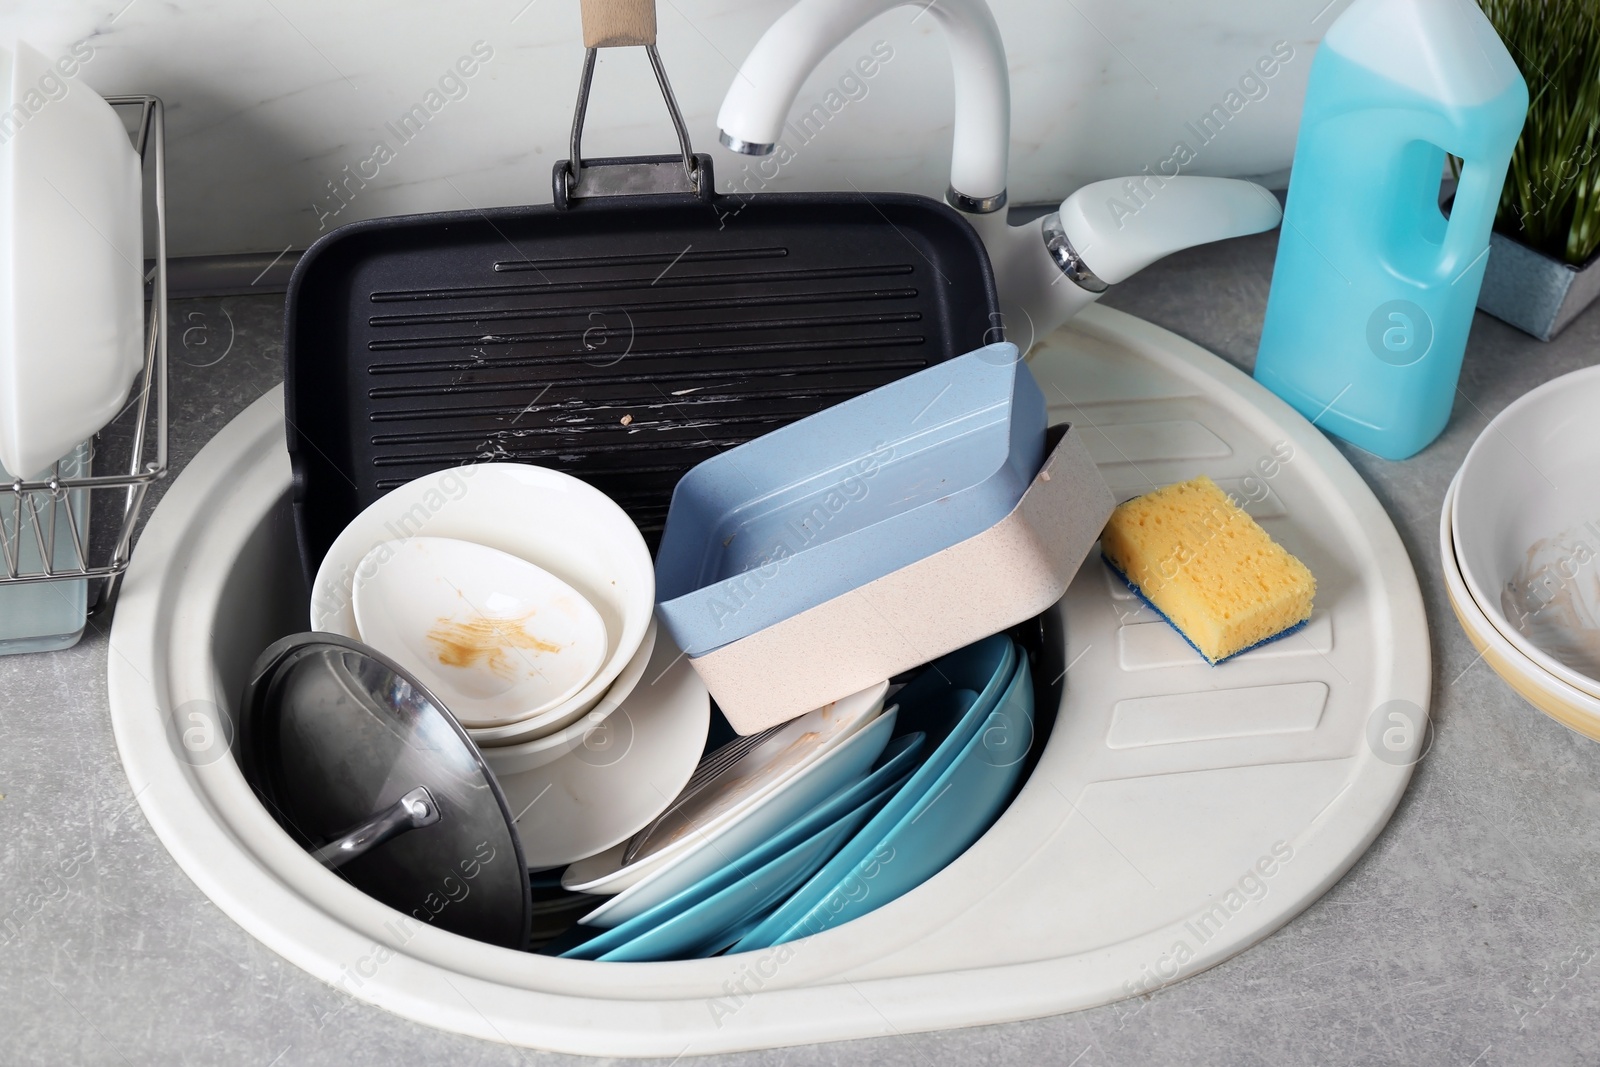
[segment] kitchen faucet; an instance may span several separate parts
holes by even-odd
[[[1044,337],[1115,284],[1167,254],[1190,246],[1272,229],[1283,216],[1274,196],[1253,182],[1232,179],[1151,173],[1090,183],[1068,196],[1056,211],[1022,226],[1010,226],[1005,215],[1010,112],[1009,79],[1004,46],[992,12],[982,0],[802,0],[774,23],[752,49],[730,87],[718,115],[721,144],[736,152],[759,157],[773,152],[804,79],[836,45],[873,18],[899,5],[917,6],[943,28],[951,53],[955,101],[951,179],[944,198],[978,231],[990,255],[1003,308],[1026,319],[1030,343]]]

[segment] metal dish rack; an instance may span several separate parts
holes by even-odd
[[[91,440],[87,459],[70,464],[58,460],[47,478],[29,481],[18,476],[7,486],[0,483],[0,586],[58,581],[96,581],[100,587],[90,597],[91,613],[111,603],[129,558],[135,527],[149,486],[166,475],[168,462],[168,359],[164,128],[163,102],[149,94],[106,97],[113,108],[140,108],[138,126],[132,136],[142,164],[152,163],[153,180],[145,185],[147,207],[153,199],[156,245],[153,265],[145,277],[148,305],[144,365],[122,413]],[[125,437],[128,456],[124,474],[92,474],[94,453],[104,448],[107,460],[122,449],[118,436]],[[96,527],[90,520],[96,498],[110,503],[112,521]],[[37,548],[37,565],[31,564],[27,541]],[[61,540],[71,541],[63,560]],[[63,522],[70,538],[58,538]]]

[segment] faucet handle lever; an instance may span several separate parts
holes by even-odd
[[[1063,236],[1079,267],[1100,283],[1116,284],[1164,256],[1187,247],[1273,229],[1283,216],[1276,198],[1263,187],[1248,181],[1210,177],[1144,175],[1090,183],[1065,198],[1055,228]]]
[[[655,0],[581,0],[582,23],[585,48],[591,49],[605,47],[652,46],[656,43],[657,26]]]

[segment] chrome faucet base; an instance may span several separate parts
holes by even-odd
[[[954,186],[949,186],[945,195],[946,202],[957,210],[967,214],[989,214],[1000,210],[1007,205],[1007,192],[1004,188],[997,194],[987,197],[974,197],[957,190]]]
[[[1064,229],[1059,212],[1054,212],[1042,219],[1041,230],[1046,248],[1064,275],[1085,291],[1099,295],[1110,287],[1091,270],[1071,243]]]
[[[725,147],[736,153],[752,156],[763,156],[771,154],[775,149],[775,143],[765,143],[745,141],[732,136],[723,130],[719,130],[719,141]]]

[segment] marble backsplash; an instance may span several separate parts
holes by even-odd
[[[551,167],[565,156],[582,55],[578,6],[573,0],[479,0],[457,5],[399,0],[6,0],[0,33],[28,40],[52,57],[88,52],[71,77],[101,93],[153,92],[168,105],[170,247],[178,255],[302,248],[335,224],[391,214],[549,201]],[[1175,0],[991,0],[1008,49],[1014,99],[1009,191],[1014,204],[1055,201],[1086,181],[1149,170],[1285,180],[1315,42],[1348,0],[1241,0],[1228,4]],[[825,59],[800,95],[800,108],[827,102],[831,120],[765,183],[770,189],[897,189],[939,196],[947,184],[952,96],[946,47],[935,24],[910,5],[877,19]],[[715,155],[719,188],[744,180],[748,161],[717,146],[715,114],[740,61],[789,0],[661,0],[659,45],[697,149]],[[676,146],[645,58],[633,49],[602,52],[584,140],[585,156],[668,152]],[[871,78],[848,80],[859,58],[885,58]]]

